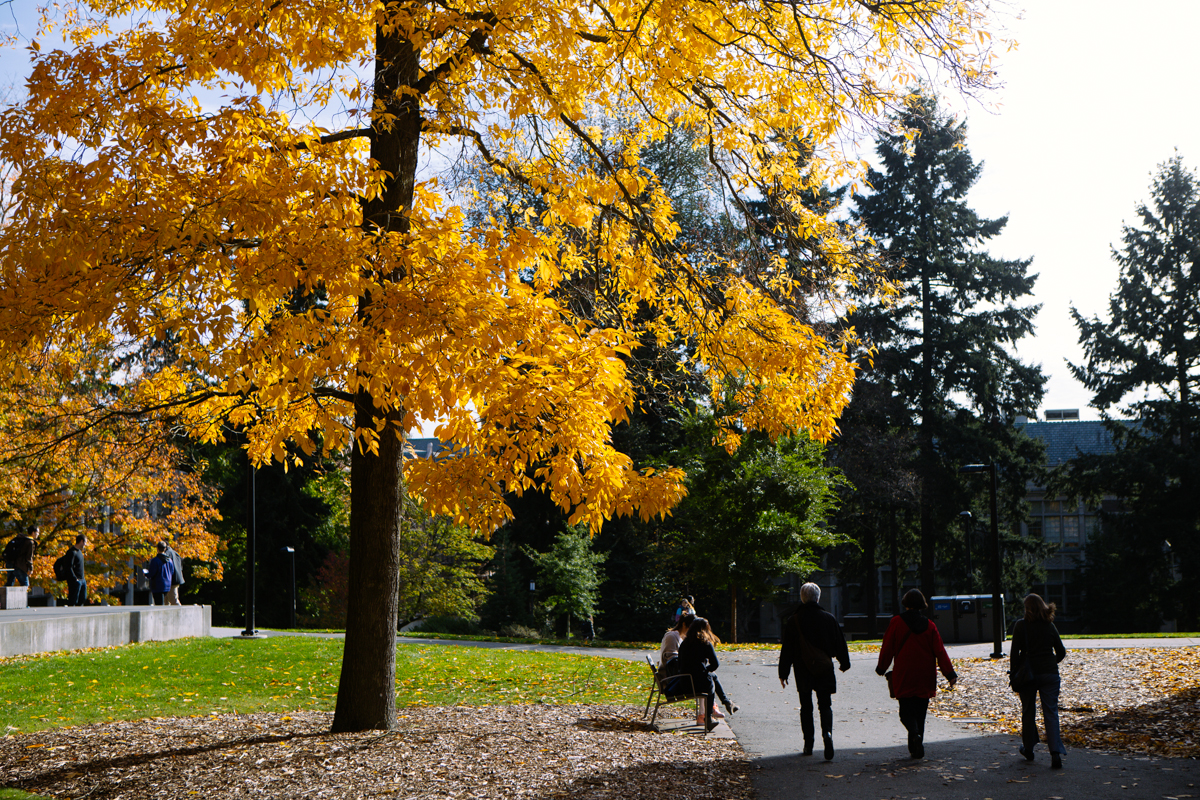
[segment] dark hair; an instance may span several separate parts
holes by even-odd
[[[83,543],[81,542],[86,542],[87,538],[85,534],[78,534],[75,540],[76,544]]]
[[[669,629],[680,633],[682,633],[685,627],[689,629],[695,617],[692,613],[685,613],[680,615],[679,619],[673,627]]]
[[[1053,622],[1055,617],[1056,607],[1054,603],[1047,604],[1039,594],[1031,593],[1024,598],[1024,619],[1027,621],[1038,621]]]
[[[921,610],[927,608],[927,603],[923,593],[918,589],[914,588],[906,592],[902,600],[903,606],[907,609]]]
[[[711,631],[711,627],[707,619],[700,617],[695,617],[689,627],[686,639],[698,640],[713,644],[716,640]]]

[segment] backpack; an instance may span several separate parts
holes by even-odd
[[[72,577],[70,559],[70,550],[69,550],[53,562],[53,568],[54,576],[55,580],[67,580]]]
[[[2,555],[3,560],[6,565],[13,563],[16,558],[16,537],[14,536],[5,546]]]

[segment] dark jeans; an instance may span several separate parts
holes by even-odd
[[[1022,709],[1022,741],[1027,751],[1031,752],[1039,740],[1036,722],[1037,698],[1040,694],[1047,743],[1051,753],[1065,754],[1065,748],[1061,740],[1058,707],[1061,683],[1059,674],[1034,675],[1033,687],[1020,693]]]
[[[69,578],[67,581],[68,590],[67,597],[67,606],[81,606],[85,605],[87,596],[87,587],[86,580],[81,580],[77,581]]]
[[[898,698],[900,720],[908,732],[909,751],[923,749],[923,740],[925,721],[929,700],[928,698],[914,697]]]
[[[29,574],[24,572],[18,568],[13,567],[11,572],[8,573],[8,580],[5,586],[21,586],[30,587],[30,579]]]
[[[715,673],[710,673],[716,697],[725,705],[729,705],[731,704],[718,678]]]
[[[166,605],[166,600],[167,592],[151,591],[151,605]]]
[[[831,693],[815,689],[804,688],[799,691],[801,723],[805,746],[813,745],[815,737],[813,713],[814,709],[813,697],[815,693],[819,710],[820,724],[822,734],[832,733],[832,697]]]

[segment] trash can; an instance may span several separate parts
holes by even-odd
[[[992,595],[975,594],[935,597],[931,599],[931,610],[930,617],[936,624],[944,642],[951,643],[984,642],[993,640],[992,615]],[[1003,614],[1003,595],[1000,613]]]

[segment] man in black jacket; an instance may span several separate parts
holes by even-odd
[[[804,755],[812,755],[814,746],[813,693],[815,692],[819,709],[825,760],[832,760],[834,753],[832,738],[832,694],[836,693],[836,678],[832,660],[837,659],[841,672],[847,671],[851,667],[846,641],[839,625],[834,617],[819,606],[820,588],[812,582],[802,585],[800,593],[802,603],[799,609],[783,622],[782,645],[778,670],[781,685],[786,688],[789,672],[794,670],[801,706],[801,721],[804,740]]]
[[[5,547],[3,553],[5,568],[9,570],[6,586],[29,586],[33,559],[36,551],[36,547],[39,531],[38,526],[34,524],[29,526],[27,531],[13,538]]]
[[[69,566],[67,581],[68,591],[67,606],[82,606],[86,603],[87,587],[84,568],[85,564],[83,554],[87,547],[87,537],[80,533],[76,538],[75,544],[68,550]]]

